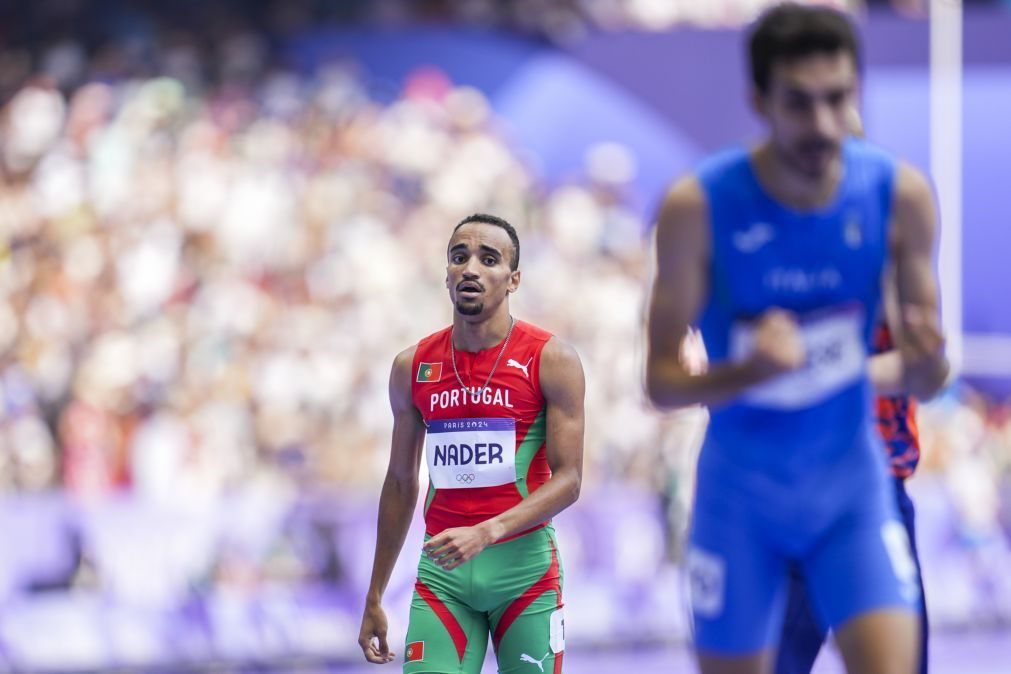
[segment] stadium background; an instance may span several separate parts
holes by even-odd
[[[523,242],[523,281],[513,312],[560,334],[578,348],[588,371],[586,470],[582,499],[558,519],[567,578],[568,666],[574,672],[691,671],[681,559],[693,464],[706,416],[696,409],[661,415],[645,404],[641,382],[641,329],[652,213],[666,184],[708,152],[758,135],[760,128],[746,107],[740,28],[765,4],[759,0],[366,1],[137,2],[129,0],[0,1],[0,624],[0,672],[171,671],[365,671],[356,640],[391,425],[385,385],[394,353],[450,320],[442,279],[449,226],[476,209],[516,222]],[[1010,196],[1005,185],[1011,146],[1011,7],[967,2],[964,29],[962,326],[966,336],[966,375],[921,412],[925,456],[910,488],[919,510],[920,544],[935,633],[935,672],[1011,672],[1011,311],[1007,306]],[[863,114],[869,137],[929,170],[929,26],[923,2],[850,3],[867,41]],[[386,599],[394,642],[402,639],[420,529],[414,526]],[[818,671],[840,671],[830,652]]]

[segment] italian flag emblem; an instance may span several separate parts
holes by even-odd
[[[437,382],[441,380],[442,367],[443,363],[427,363],[423,362],[419,364],[419,368],[417,374],[417,382],[423,383],[430,382]]]
[[[424,660],[424,641],[417,641],[408,644],[406,650],[405,657],[407,662],[418,662]]]

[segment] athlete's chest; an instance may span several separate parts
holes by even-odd
[[[532,421],[543,408],[544,400],[537,381],[537,354],[535,349],[521,344],[507,349],[501,354],[485,352],[472,353],[456,351],[455,355],[447,350],[433,350],[424,354],[425,358],[418,366],[418,381],[414,383],[413,397],[415,405],[426,421],[483,417],[494,418],[508,417],[521,421]]]
[[[734,307],[737,315],[757,315],[772,305],[802,312],[851,301],[872,302],[877,295],[884,256],[883,234],[884,228],[880,215],[866,204],[849,203],[830,214],[805,216],[781,213],[773,209],[760,210],[750,216],[738,217],[725,224],[718,241],[715,286]]]

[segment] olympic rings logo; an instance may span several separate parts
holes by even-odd
[[[473,473],[461,473],[456,475],[456,480],[459,482],[469,484],[473,482],[476,478],[476,475]]]

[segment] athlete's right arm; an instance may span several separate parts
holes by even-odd
[[[394,420],[390,460],[380,499],[376,547],[372,575],[360,632],[359,643],[367,660],[378,665],[390,661],[396,656],[389,648],[387,641],[387,620],[381,605],[383,595],[404,542],[417,501],[419,488],[418,477],[425,434],[425,424],[411,397],[411,377],[415,347],[411,347],[396,356],[391,373],[389,391]]]
[[[904,396],[909,395],[907,374],[903,354],[898,347],[894,346],[888,350],[873,354],[868,360],[868,374],[877,396]],[[899,307],[894,268],[888,267],[883,277],[881,302],[882,314],[892,338],[893,345],[898,341],[897,336],[901,334],[903,327],[903,321]],[[944,340],[939,324],[933,321],[922,325],[928,342],[942,344]],[[946,368],[945,376],[952,374]]]
[[[922,400],[929,399],[941,389],[950,375],[950,366],[946,357],[940,319],[938,284],[933,264],[937,230],[937,217],[932,188],[926,177],[908,164],[902,164],[897,171],[894,195],[894,213],[889,244],[895,271],[894,276],[899,311],[895,339],[902,361],[903,386],[909,393]]]
[[[648,348],[646,372],[647,393],[655,405],[664,408],[674,408],[694,404],[716,404],[732,399],[749,387],[803,364],[804,354],[796,322],[788,312],[774,309],[763,314],[756,325],[755,348],[751,356],[742,362],[712,364],[704,374],[692,375],[680,357],[680,345],[692,324],[698,317],[708,291],[708,271],[712,254],[706,200],[698,180],[692,176],[679,181],[669,192],[661,209],[656,228],[656,270],[648,317]]]

